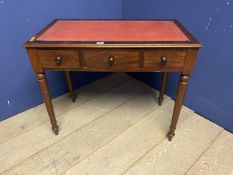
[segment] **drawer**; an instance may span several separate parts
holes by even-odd
[[[186,54],[186,50],[184,49],[158,49],[156,50],[148,50],[144,52],[144,64],[143,64],[145,69],[153,69],[157,68],[169,70],[179,70],[183,68],[184,66]]]
[[[74,50],[38,50],[38,52],[37,52],[40,64],[43,68],[52,68],[56,69],[63,68],[76,68],[80,67],[79,60],[79,56],[78,51]]]
[[[90,50],[86,51],[83,51],[82,55],[83,57],[84,66],[88,68],[99,69],[106,69],[104,70],[113,69],[138,69],[139,67],[139,62],[140,56],[139,52],[133,51],[117,51],[99,50]]]

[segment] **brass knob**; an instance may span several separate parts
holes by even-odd
[[[62,57],[58,56],[59,57],[55,58],[55,62],[57,65],[61,65],[62,63],[62,59],[63,61]]]
[[[161,65],[163,65],[163,66],[167,64],[167,57],[166,56],[162,56],[161,59]]]
[[[108,64],[111,66],[113,66],[115,60],[114,57],[110,56],[108,60]]]

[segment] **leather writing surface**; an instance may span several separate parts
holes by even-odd
[[[117,41],[136,41],[140,42],[153,41],[190,41],[187,37],[173,21],[135,21],[101,20],[58,20],[36,39],[38,41],[88,41],[92,42]]]

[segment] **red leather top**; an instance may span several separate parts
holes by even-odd
[[[110,41],[187,41],[189,40],[176,24],[172,21],[136,21],[102,20],[58,20],[35,40],[42,41],[88,41],[92,42],[93,41],[99,42]]]

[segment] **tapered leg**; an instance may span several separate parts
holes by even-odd
[[[40,73],[38,74],[37,75],[37,76],[41,92],[42,93],[46,108],[49,115],[50,121],[52,125],[52,129],[56,135],[58,135],[59,129],[55,116],[53,107],[51,99],[49,93],[46,77],[44,73]]]
[[[75,102],[76,98],[76,94],[74,90],[73,89],[72,82],[71,78],[70,71],[65,71],[66,78],[69,90],[70,96],[73,102]]]
[[[178,88],[177,93],[177,94],[174,107],[172,119],[171,123],[170,130],[167,136],[168,136],[168,139],[170,142],[175,135],[175,131],[177,123],[180,113],[183,102],[184,97],[188,82],[189,78],[189,75],[181,74],[181,75]]]
[[[162,74],[162,78],[161,83],[160,92],[158,100],[160,106],[161,106],[164,99],[164,95],[166,88],[167,81],[168,75],[168,73],[167,72],[163,72]]]

